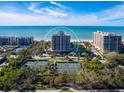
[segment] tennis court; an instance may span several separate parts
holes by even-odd
[[[70,73],[74,73],[78,72],[81,68],[81,64],[78,62],[56,62],[55,65],[55,69],[56,73],[60,73],[65,72]]]
[[[48,62],[47,60],[29,60],[22,66],[24,67],[28,67],[34,70],[41,71],[45,70],[46,66],[47,66]]]

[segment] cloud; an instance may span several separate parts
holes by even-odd
[[[44,13],[51,16],[58,17],[66,17],[67,15],[67,13],[63,12],[59,12],[62,10],[56,9],[52,9],[47,7],[45,8],[41,8],[42,13]]]
[[[59,18],[54,18],[50,16],[46,16],[38,15],[33,16],[26,14],[18,14],[8,13],[0,12],[0,19],[3,19],[1,20],[0,21],[0,25],[91,25],[100,23],[96,16],[94,15],[89,15],[75,16],[69,17],[65,19],[61,18],[63,19]],[[88,18],[90,17],[91,19]],[[92,18],[92,22],[91,20]]]
[[[59,7],[53,7],[53,6],[46,6],[46,7],[36,8],[39,4],[41,4],[41,3],[35,3],[35,2],[32,2],[31,6],[28,7],[28,10],[29,10],[35,13],[37,13],[37,14],[41,14],[46,16],[49,16],[49,15],[54,17],[66,17],[67,16],[67,12],[64,11],[64,9],[60,8],[60,7],[65,7],[58,3],[55,2],[49,2],[56,5],[59,6]],[[43,3],[42,3],[43,4]]]
[[[37,3],[32,2],[30,6],[27,8],[30,10],[34,9],[37,5]]]
[[[113,21],[111,22],[116,21],[120,19],[124,19],[124,11],[123,13],[124,9],[124,4],[119,4],[121,5],[116,5],[116,6],[111,8],[98,13],[97,14],[99,18],[103,21]]]
[[[123,26],[124,24],[124,4],[117,5],[108,9],[99,12],[93,13],[82,14],[74,13],[72,12],[67,10],[57,3],[58,4],[55,3],[57,2],[51,3],[55,5],[56,4],[57,6],[58,7],[52,6],[50,3],[50,6],[46,6],[42,7],[42,4],[44,3],[36,2],[32,2],[31,4],[27,9],[33,13],[31,14],[35,14],[37,15],[32,15],[28,13],[24,13],[24,14],[15,12],[17,13],[10,12],[0,11],[0,25],[67,25],[73,25],[73,26],[77,25],[90,26],[88,25],[96,26],[100,25],[105,26]],[[40,8],[39,6],[40,4]]]
[[[49,3],[56,5],[60,7],[64,8],[66,7],[58,3],[52,1]]]
[[[32,2],[30,6],[28,7],[28,11],[29,10],[35,13],[42,14],[42,11],[41,11],[37,9],[36,8],[37,5],[41,3]]]

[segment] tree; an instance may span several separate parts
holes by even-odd
[[[119,65],[124,65],[124,55],[123,54],[119,54],[116,52],[111,52],[107,54],[106,57],[106,58],[109,63],[108,64],[107,63],[108,67],[113,68]]]
[[[117,61],[119,57],[119,54],[116,52],[111,52],[106,55],[107,60],[111,62],[112,61]]]
[[[54,85],[58,86],[59,85],[63,83],[64,83],[63,77],[59,75],[60,76],[56,76],[54,80]]]
[[[85,47],[87,48],[91,47],[91,44],[88,42],[83,42]]]
[[[8,71],[4,72],[4,75],[0,77],[0,84],[1,82],[0,90],[6,91],[15,90],[19,90],[26,89],[27,87],[27,89],[32,86],[32,82],[36,79],[35,76],[36,76],[34,72],[32,70],[26,69],[16,69],[18,68],[14,69],[14,68]]]

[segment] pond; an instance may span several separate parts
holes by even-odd
[[[28,67],[36,71],[41,71],[45,70],[46,67],[48,63],[48,60],[27,60],[25,64],[24,63],[23,67]]]

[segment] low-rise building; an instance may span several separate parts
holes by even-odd
[[[13,37],[1,36],[0,39],[0,45],[28,45],[32,44],[34,40],[33,41],[33,37]]]
[[[4,36],[6,37],[1,36],[0,39],[0,45],[8,45],[9,43],[9,37]]]
[[[29,45],[33,43],[33,37],[19,37],[16,39],[17,45]]]

